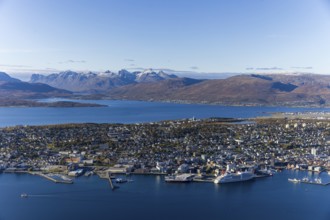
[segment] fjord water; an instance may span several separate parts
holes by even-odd
[[[43,107],[37,108],[19,108],[15,107],[7,108],[0,108],[0,127],[20,125],[42,125],[68,123],[83,123],[87,122],[100,123],[131,123],[152,122],[164,120],[170,120],[197,117],[199,119],[203,118],[216,117],[248,118],[268,115],[272,112],[291,112],[314,111],[330,111],[328,108],[299,108],[277,107],[257,107],[235,106],[208,105],[200,104],[184,104],[153,102],[129,101],[95,100],[79,100],[79,102],[95,103],[105,105],[106,107],[55,108],[47,108]],[[57,101],[63,101],[58,99],[41,100],[50,102]]]
[[[296,184],[288,182],[288,178],[300,178],[307,176],[314,179],[318,174],[295,171],[284,171],[272,177],[258,179],[246,182],[226,184],[200,183],[179,184],[165,183],[163,176],[143,176],[135,175],[131,176],[132,182],[120,185],[119,189],[112,191],[107,181],[99,179],[97,176],[76,178],[74,185],[56,184],[40,177],[26,174],[0,174],[0,220],[38,220],[79,219],[83,220],[96,219],[114,219],[118,220],[139,219],[149,220],[162,219],[187,219],[191,220],[210,219],[226,219],[230,220],[253,219],[266,219],[270,220],[289,219],[311,220],[309,219],[330,220],[330,186],[324,186],[305,184]],[[321,178],[325,181],[330,181],[330,176],[326,173],[321,173]],[[20,194],[24,192],[29,194],[29,198],[20,198]]]

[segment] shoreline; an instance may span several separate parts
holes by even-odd
[[[103,97],[98,99],[94,99],[94,100],[98,100],[119,101],[127,101],[148,102],[152,102],[150,103],[157,102],[164,103],[181,104],[185,104],[189,105],[193,104],[202,105],[212,105],[221,106],[242,107],[278,107],[299,108],[330,108],[330,104],[328,105],[310,105],[306,104],[300,105],[295,105],[275,104],[271,104],[251,103],[238,103],[232,102],[234,103],[218,102],[199,101],[183,100],[167,100],[147,99],[125,99],[119,98],[121,99],[113,98],[107,98]],[[87,98],[86,99],[82,98],[76,99],[71,99],[73,100],[92,100]]]
[[[94,103],[84,103],[72,101],[64,101],[46,102],[42,102],[27,100],[8,100],[10,101],[0,99],[0,107],[3,108],[53,108],[76,108],[95,107],[108,107],[107,105],[103,105]]]
[[[0,173],[1,174],[25,174],[34,176],[38,176],[45,179],[50,181],[56,184],[60,183],[61,184],[74,184],[74,179],[82,177],[78,176],[73,178],[68,178],[66,174],[60,173],[51,173],[53,172],[46,173],[35,171],[4,171]],[[196,173],[188,173],[196,176],[191,181],[187,182],[181,182],[181,184],[190,182],[199,184],[200,183],[213,183],[216,178],[212,175],[200,175]],[[159,177],[170,175],[166,173],[135,173],[133,172],[128,174],[122,173],[111,173],[113,178],[120,178],[123,176],[161,176]],[[313,175],[318,175],[318,176],[322,173],[328,173],[330,177],[329,171],[325,170],[320,172],[316,172],[307,170],[293,169],[285,168],[284,171],[294,171],[311,173]],[[270,178],[282,172],[282,169],[281,172],[277,172],[273,175],[255,175],[253,179],[257,180],[269,177]],[[306,183],[306,184],[326,186],[330,185],[330,182],[328,181],[324,183],[317,183],[311,182],[303,181],[300,183]],[[91,176],[97,176],[100,180],[104,180],[104,181],[108,180],[108,177],[103,177],[101,173],[96,172]],[[57,176],[62,179],[53,178],[53,176]],[[69,179],[65,179],[60,176],[64,176]],[[222,183],[227,185],[229,183]],[[246,182],[244,181],[237,181],[240,182]],[[84,177],[89,177],[88,175]],[[163,178],[164,182],[167,182],[164,180]]]
[[[176,104],[191,105],[208,105],[215,106],[238,107],[269,107],[292,108],[330,108],[330,104],[328,105],[304,104],[289,104],[291,103],[285,104],[286,103],[273,104],[267,103],[269,104],[255,103],[251,103],[229,102],[231,103],[223,102],[196,101],[186,100],[168,100],[146,99],[122,99],[103,97],[94,99],[90,99],[87,97],[73,97],[69,98],[65,98],[66,101],[42,102],[34,101],[29,99],[25,99],[13,100],[9,102],[15,101],[19,101],[24,103],[10,104],[2,103],[0,98],[0,108],[23,107],[21,108],[29,107],[33,108],[44,107],[65,107],[69,108],[84,107],[107,107],[109,106],[95,103],[82,103],[78,100],[102,101],[100,100],[111,101],[129,101],[144,102],[157,103],[155,102],[164,103]],[[56,97],[50,97],[53,98],[58,98]]]

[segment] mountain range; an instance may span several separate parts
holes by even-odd
[[[298,73],[290,74],[246,74],[229,77],[225,79],[196,79],[184,77],[180,77],[160,71],[157,72],[150,69],[143,71],[130,72],[126,70],[122,70],[116,73],[109,71],[98,73],[91,72],[85,73],[70,71],[61,72],[48,75],[32,74],[30,82],[23,82],[17,79],[12,78],[5,73],[0,73],[0,96],[5,97],[19,98],[60,97],[91,98],[160,101],[199,103],[207,103],[231,105],[275,105],[298,106],[326,106],[330,105],[330,75],[323,75]]]
[[[280,75],[276,74],[272,75],[263,75],[251,74],[249,75],[238,75],[225,79],[203,80],[196,80],[185,78],[170,79],[165,81],[160,81],[153,84],[143,84],[129,85],[117,88],[109,91],[108,96],[113,99],[155,100],[166,101],[191,102],[198,103],[208,103],[232,105],[275,105],[298,106],[309,106],[314,105],[318,106],[330,103],[330,76],[310,74],[306,74]]]
[[[163,71],[155,72],[150,69],[140,72],[130,72],[126,70],[121,70],[117,73],[107,71],[100,73],[95,73],[91,72],[85,73],[80,73],[71,71],[67,71],[59,73],[51,74],[46,76],[39,74],[32,74],[30,82],[33,83],[44,83],[57,88],[68,90],[75,92],[90,93],[103,93],[112,89],[115,88],[127,85],[140,83],[147,82],[155,82],[173,78],[177,78],[177,76],[164,73]]]

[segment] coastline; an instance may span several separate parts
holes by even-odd
[[[178,104],[191,105],[207,105],[216,106],[239,107],[276,107],[285,108],[283,107],[292,108],[323,108],[325,109],[330,108],[330,104],[328,105],[325,104],[321,105],[304,103],[300,104],[296,104],[291,102],[285,103],[279,103],[275,104],[269,103],[264,103],[248,102],[244,103],[240,102],[223,102],[219,101],[215,102],[209,101],[175,100],[167,99],[130,99],[111,97],[93,97],[93,99],[89,96],[78,96],[74,96],[65,98],[66,101],[42,102],[34,101],[36,99],[16,99],[12,100],[4,99],[0,99],[0,107],[8,108],[13,107],[68,107],[66,108],[74,107],[107,107],[107,105],[98,104],[92,102],[95,101],[105,100],[108,101],[125,101],[148,102],[153,103],[157,102],[162,103]],[[78,100],[90,100],[90,103],[82,103]],[[54,98],[54,99],[59,97],[49,97],[50,99]]]
[[[151,102],[169,103],[180,104],[188,104],[209,105],[227,106],[238,107],[278,107],[299,108],[330,108],[330,103],[329,105],[305,104],[292,104],[292,102],[287,103],[283,103],[273,104],[269,103],[265,104],[261,103],[256,103],[250,102],[252,103],[231,102],[218,102],[202,101],[182,100],[152,99],[130,99],[120,98],[108,97],[110,98],[104,97],[99,98],[94,100],[107,100],[112,101],[110,100],[119,101],[130,101]],[[89,100],[91,100],[87,98],[85,99],[83,97],[76,100]]]
[[[83,103],[71,101],[66,101],[46,102],[40,102],[32,100],[25,100],[27,99],[19,100],[14,100],[16,99],[8,100],[0,99],[0,107],[8,108],[19,107],[24,108],[43,107],[49,107],[56,108],[63,107],[67,108],[86,107],[107,107],[106,105],[102,105],[94,103]]]
[[[0,173],[1,174],[19,174],[37,176],[44,178],[51,181],[55,183],[72,184],[74,178],[80,178],[80,176],[77,176],[72,179],[63,179],[61,180],[53,178],[53,176],[59,176],[59,177],[63,176],[66,178],[68,178],[66,173],[51,172],[29,171],[4,171]],[[164,177],[170,175],[167,173],[158,173],[148,172],[144,173],[132,172],[128,174],[121,172],[116,173],[111,173],[111,178],[126,176],[162,176]],[[214,175],[207,175],[191,174],[196,176],[189,182],[200,183],[213,183],[216,178]],[[293,171],[297,171],[302,173],[306,173],[306,172],[310,175],[314,175],[319,176],[323,173],[328,173],[330,180],[330,173],[329,175],[330,170],[328,171],[326,170],[319,172],[298,169],[284,168],[283,170],[281,169],[277,172],[274,175],[278,175],[278,172],[286,171],[288,172]],[[98,176],[100,180],[106,180],[109,178],[102,173],[97,171],[91,175]],[[255,175],[253,179],[267,178],[272,178],[273,175]],[[316,185],[328,186],[330,183],[328,180],[326,183],[315,183]],[[315,184],[312,182],[302,181],[302,183]],[[184,183],[190,183],[185,181],[181,181]],[[189,173],[185,173],[188,175]],[[163,178],[164,182],[167,182],[164,180]]]

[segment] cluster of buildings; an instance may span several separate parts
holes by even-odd
[[[330,170],[330,121],[313,119],[292,119],[280,118],[256,119],[247,123],[231,123],[226,120],[214,118],[203,120],[188,120],[168,121],[140,124],[79,124],[36,126],[19,126],[0,129],[0,170],[7,171],[26,171],[67,172],[81,168],[103,169],[108,168],[114,172],[157,173],[196,173],[215,174],[220,172],[229,164],[235,164],[239,167],[278,167],[294,169],[304,169],[319,172],[323,170]]]

